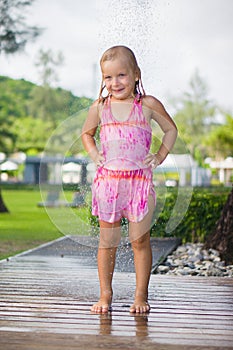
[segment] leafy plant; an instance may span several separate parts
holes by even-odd
[[[219,218],[229,192],[229,188],[217,189],[211,189],[195,188],[187,211],[179,225],[176,227],[172,233],[166,233],[166,227],[172,212],[176,200],[177,192],[171,189],[167,192],[165,203],[162,210],[159,214],[158,218],[151,230],[151,236],[163,237],[174,236],[181,238],[183,242],[203,242],[207,236],[212,230],[215,224]],[[163,198],[157,196],[158,207]]]

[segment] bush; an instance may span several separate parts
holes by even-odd
[[[211,188],[207,189],[199,188],[195,188],[193,191],[190,203],[186,212],[182,220],[174,230],[170,233],[166,233],[166,227],[168,223],[176,201],[177,195],[177,190],[171,189],[167,192],[164,205],[161,211],[161,213],[159,208],[164,199],[157,195],[157,203],[158,217],[151,230],[151,235],[155,237],[166,237],[175,236],[181,238],[183,242],[204,242],[208,234],[210,234],[221,214],[222,209],[227,199],[228,194],[230,190],[226,188]],[[182,207],[182,198],[180,202]]]
[[[188,206],[186,199],[187,193],[185,189],[182,189],[182,195],[179,194],[179,203],[178,208],[175,214],[175,220],[177,219],[179,223],[171,232],[168,232],[167,227],[176,203],[178,192],[178,188],[157,188],[157,201],[155,215],[155,223],[151,229],[151,236],[156,237],[169,237],[173,236],[181,238],[183,243],[188,242],[204,242],[206,238],[212,231],[221,214],[222,209],[227,199],[230,189],[222,187],[212,187],[210,188],[195,188],[193,190],[190,202]],[[90,206],[89,217],[89,221],[92,227],[98,227],[98,219],[91,214],[91,208]],[[121,223],[125,226],[127,224],[127,220],[123,219]]]

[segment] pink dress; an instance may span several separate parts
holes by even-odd
[[[113,116],[111,108],[111,101],[109,97],[104,103],[101,119],[100,140],[105,161],[103,166],[99,167],[96,172],[92,187],[92,214],[98,216],[100,220],[112,223],[118,221],[123,217],[127,218],[130,222],[140,222],[148,212],[148,198],[151,193],[155,202],[155,193],[152,178],[152,168],[145,165],[143,162],[150,149],[152,133],[151,127],[143,114],[141,101],[134,100],[131,111],[127,119],[123,121],[119,121]]]

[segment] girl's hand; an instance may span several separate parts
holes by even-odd
[[[150,154],[150,153],[146,156],[144,161],[145,165],[150,166],[154,169],[162,163],[162,157],[158,154]]]
[[[94,162],[96,166],[96,167],[100,167],[103,166],[105,159],[103,155],[103,152],[101,151],[97,153],[95,157]]]

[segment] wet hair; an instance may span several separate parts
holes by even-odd
[[[102,64],[107,61],[113,60],[122,56],[126,58],[127,62],[129,65],[130,69],[138,75],[138,79],[135,83],[134,94],[140,100],[142,96],[145,96],[145,91],[142,84],[141,75],[141,71],[138,65],[135,55],[131,49],[125,46],[120,45],[118,46],[114,46],[106,50],[103,54],[100,60],[100,65],[102,69]],[[99,94],[99,102],[104,102],[107,96],[102,95],[105,88],[104,80],[102,78],[101,86]]]

